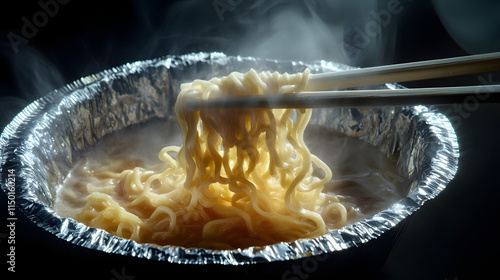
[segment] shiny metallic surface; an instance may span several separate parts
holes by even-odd
[[[181,56],[169,56],[153,60],[131,63],[80,79],[71,84],[50,93],[26,107],[4,130],[0,138],[0,168],[3,190],[8,193],[7,178],[8,170],[16,169],[16,204],[32,222],[64,240],[88,248],[113,253],[175,263],[237,265],[295,259],[349,249],[376,238],[416,211],[427,201],[439,194],[454,177],[458,167],[459,149],[456,135],[448,119],[438,112],[423,106],[370,108],[336,108],[315,110],[310,123],[329,128],[370,143],[396,163],[399,172],[405,179],[404,186],[407,196],[373,216],[316,238],[238,250],[211,250],[141,244],[114,236],[102,230],[88,227],[70,218],[59,217],[53,210],[57,188],[80,155],[89,149],[104,136],[129,126],[146,122],[153,119],[163,119],[174,115],[173,108],[181,83],[225,75],[233,71],[247,72],[251,67],[259,71],[266,70],[291,73],[303,71],[307,67],[314,73],[346,70],[347,66],[325,61],[317,61],[312,63],[266,60],[247,57],[228,56],[221,53],[195,53]],[[398,85],[390,84],[380,88],[398,88]]]

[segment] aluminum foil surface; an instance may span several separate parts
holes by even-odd
[[[80,79],[50,93],[29,105],[5,128],[0,138],[0,168],[3,191],[8,192],[8,172],[16,171],[16,205],[34,223],[62,239],[87,248],[119,254],[175,263],[237,265],[295,259],[348,249],[376,238],[417,210],[428,200],[433,198],[441,192],[457,171],[459,154],[457,138],[451,124],[445,116],[424,106],[368,108],[336,108],[316,110],[310,122],[324,126],[371,143],[396,163],[399,171],[407,180],[407,196],[373,216],[316,238],[259,247],[235,250],[211,250],[141,244],[114,236],[102,230],[89,227],[70,218],[59,217],[53,210],[57,188],[80,155],[89,149],[105,135],[132,125],[160,118],[167,118],[174,114],[174,105],[181,83],[225,75],[233,71],[247,72],[251,67],[259,71],[266,70],[293,73],[302,71],[307,67],[314,73],[346,70],[347,66],[325,61],[309,63],[258,59],[250,57],[229,56],[222,53],[195,53],[179,56],[168,56],[152,60],[131,63]],[[384,86],[394,89],[399,85],[390,84]]]

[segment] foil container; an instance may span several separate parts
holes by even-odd
[[[396,163],[399,172],[405,179],[404,186],[407,196],[373,216],[316,238],[236,250],[211,250],[141,244],[114,236],[103,230],[89,227],[70,218],[59,217],[54,210],[57,188],[78,158],[106,135],[132,125],[173,116],[175,102],[181,83],[225,75],[233,71],[247,72],[251,67],[259,71],[266,70],[293,73],[302,71],[307,67],[314,73],[347,70],[348,66],[326,61],[307,63],[295,61],[281,61],[226,55],[222,53],[193,53],[180,56],[168,56],[152,60],[131,63],[80,79],[52,92],[30,104],[7,125],[0,137],[0,168],[2,189],[7,193],[11,190],[7,179],[14,170],[16,183],[15,189],[16,205],[32,222],[63,240],[87,248],[140,258],[186,264],[213,264],[238,265],[298,259],[327,253],[331,254],[348,249],[377,238],[417,210],[427,201],[439,194],[454,176],[458,168],[459,149],[456,135],[449,120],[442,114],[427,107],[335,108],[314,110],[311,122],[370,143]],[[395,89],[401,86],[394,84],[388,84],[380,87]]]

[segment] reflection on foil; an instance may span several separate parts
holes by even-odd
[[[226,75],[233,71],[245,72],[250,68],[290,73],[301,72],[307,67],[314,73],[345,70],[349,67],[330,62],[319,61],[312,63],[266,60],[248,57],[236,57],[218,53],[195,53],[181,56],[169,56],[158,59],[131,63],[83,78],[51,93],[27,106],[4,130],[0,138],[0,168],[3,190],[8,192],[7,181],[8,169],[17,171],[16,184],[17,205],[34,223],[66,241],[88,248],[125,255],[175,263],[196,264],[244,264],[294,259],[344,250],[372,240],[393,227],[443,190],[456,173],[458,165],[458,144],[454,130],[445,116],[424,106],[371,108],[336,108],[315,110],[310,123],[329,128],[372,144],[397,164],[398,170],[407,180],[408,195],[388,208],[373,216],[316,238],[276,244],[268,246],[234,250],[211,250],[141,244],[114,236],[102,230],[88,227],[70,218],[62,218],[56,215],[53,209],[57,188],[79,156],[106,135],[132,125],[159,118],[166,118],[174,114],[173,109],[181,83],[194,80]],[[399,85],[389,84],[387,88],[397,88]]]

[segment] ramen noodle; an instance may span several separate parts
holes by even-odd
[[[252,69],[246,73],[234,72],[227,76],[208,80],[197,80],[183,85],[175,106],[175,111],[182,133],[182,146],[165,146],[158,155],[161,162],[154,164],[145,164],[139,160],[133,160],[121,151],[120,142],[113,147],[117,155],[96,165],[85,158],[75,166],[63,184],[61,192],[65,200],[74,202],[75,210],[63,214],[89,226],[102,229],[112,234],[139,242],[213,249],[231,249],[266,245],[322,235],[328,231],[346,225],[348,213],[347,209],[333,192],[323,192],[325,185],[332,180],[332,172],[326,164],[310,152],[304,141],[304,132],[311,116],[311,109],[228,109],[204,108],[194,111],[185,110],[187,100],[249,95],[286,94],[300,91],[307,82],[309,71],[292,75],[273,72],[257,72]],[[136,135],[139,140],[150,135]]]

